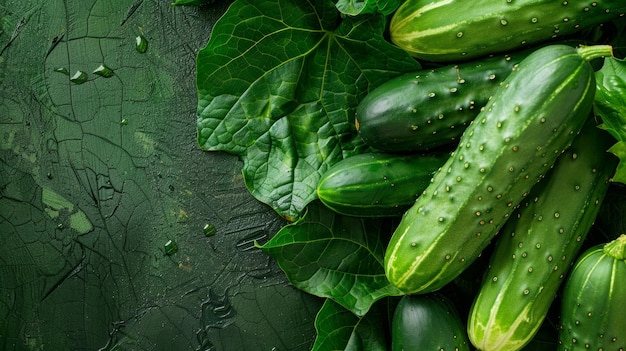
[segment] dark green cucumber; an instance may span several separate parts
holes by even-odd
[[[392,42],[412,55],[423,60],[438,61],[459,61],[523,47],[577,32],[582,29],[623,17],[626,10],[626,0],[479,0],[475,1],[461,0],[407,0],[397,9],[390,22],[390,37]]]
[[[456,308],[448,297],[438,293],[421,295],[406,295],[401,298],[394,312],[392,320],[392,351],[438,351],[442,350],[461,351],[470,351],[470,346],[465,326]]]
[[[548,312],[565,276],[579,253],[583,242],[595,220],[617,164],[617,158],[606,151],[613,145],[612,137],[605,131],[597,127],[593,119],[589,119],[583,129],[563,155],[559,156],[553,169],[536,185],[500,231],[497,240],[484,281],[473,303],[468,324],[469,337],[473,345],[482,351],[506,350],[511,351],[521,350],[536,334]]]
[[[423,70],[399,76],[375,88],[358,104],[356,111],[356,124],[360,137],[369,145],[377,149],[392,152],[411,152],[433,148],[458,141],[465,128],[475,117],[493,94],[501,82],[506,78],[522,59],[530,54],[531,50],[526,50],[515,54],[498,56],[458,65],[451,65],[430,70]]]
[[[329,168],[322,176],[318,184],[317,190],[318,198],[329,208],[340,214],[365,217],[399,216],[409,208],[415,201],[418,195],[426,188],[435,172],[447,160],[448,154],[416,155],[400,155],[384,153],[369,153],[356,155],[339,161]]]
[[[626,350],[626,235],[623,234],[616,239],[606,244],[593,247],[584,252],[577,260],[565,284],[561,304],[561,325],[559,329],[559,351],[595,350]]]
[[[585,122],[591,109],[595,91],[594,71],[588,61],[593,58],[612,54],[611,46],[596,46],[577,49],[563,45],[550,45],[537,50],[521,62],[517,70],[508,77],[489,103],[464,132],[454,153],[435,175],[430,185],[403,216],[390,241],[385,254],[385,269],[388,280],[405,293],[423,293],[439,289],[456,277],[479,256],[521,201],[552,166],[557,158],[570,144]]]

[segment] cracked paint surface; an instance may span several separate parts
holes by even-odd
[[[207,42],[212,24],[225,11],[227,3],[196,8],[172,7],[168,1],[6,1],[0,1],[0,346],[4,350],[82,349],[221,350],[309,350],[314,338],[313,318],[322,303],[290,286],[274,261],[254,247],[254,241],[264,242],[285,223],[271,209],[253,199],[243,184],[240,162],[233,155],[201,152],[196,143],[195,54]],[[136,48],[139,35],[147,42],[144,53]],[[214,226],[216,235],[206,236],[203,229],[208,224]],[[166,254],[167,242],[176,242],[176,251]]]

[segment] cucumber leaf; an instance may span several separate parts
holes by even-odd
[[[401,296],[403,293],[389,283],[385,275],[383,263],[385,247],[382,238],[387,234],[382,219],[359,218],[339,215],[326,208],[318,201],[314,201],[307,208],[305,215],[298,221],[287,225],[277,232],[273,238],[260,247],[264,252],[274,258],[294,286],[308,293],[322,297],[330,298],[358,316],[364,316],[375,301],[388,296]]]
[[[287,220],[296,220],[309,202],[316,198],[315,189],[321,174],[334,163],[352,154],[364,152],[367,148],[357,135],[354,123],[354,111],[358,102],[372,88],[399,74],[420,68],[418,63],[382,37],[387,22],[383,14],[343,18],[331,0],[236,0],[213,28],[208,43],[197,55],[198,141],[201,149],[225,151],[240,156],[243,161],[243,178],[248,189],[257,200],[266,203]]]
[[[608,131],[617,141],[608,151],[616,155],[620,159],[613,181],[626,184],[626,60],[609,57],[607,57],[601,69],[596,72],[596,80],[597,88],[594,103],[594,113],[601,118],[602,122],[600,127]]]
[[[387,15],[395,11],[400,4],[401,0],[380,0],[382,1],[374,0],[338,0],[336,6],[338,10],[347,15],[354,16],[366,14],[380,13]]]
[[[373,307],[365,316],[361,317],[356,316],[332,300],[327,299],[318,313],[315,320],[315,327],[317,335],[312,351],[334,351],[338,350],[351,351],[358,351],[362,350],[375,351],[386,351],[388,343],[385,331],[389,329],[388,322],[388,318],[384,304],[377,303]]]

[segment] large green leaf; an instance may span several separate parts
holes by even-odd
[[[381,219],[369,219],[338,215],[316,201],[308,205],[306,214],[298,221],[284,227],[269,241],[260,248],[265,252],[275,258],[291,283],[298,288],[314,295],[331,298],[358,316],[364,315],[375,301],[387,296],[399,296],[404,294],[388,282],[383,268],[384,248],[384,232]]]
[[[389,328],[387,312],[385,308],[386,304],[376,304],[365,316],[361,317],[356,316],[348,310],[343,307],[332,300],[327,299],[317,315],[315,322],[315,327],[317,332],[317,336],[312,351],[334,351],[338,350],[351,351],[386,351],[388,343],[386,332]]]
[[[242,156],[245,185],[257,199],[268,204],[288,220],[296,220],[308,202],[316,198],[315,189],[322,172],[339,160],[366,148],[356,133],[353,121],[355,107],[362,97],[373,87],[400,73],[419,68],[418,63],[382,38],[387,19],[381,15],[342,18],[331,0],[237,0],[215,25],[209,41],[197,58],[198,120],[198,142],[202,149],[226,151]]]
[[[601,127],[609,132],[618,141],[608,150],[620,158],[620,161],[612,181],[614,181],[626,184],[626,60],[622,60],[614,58],[606,58],[604,64],[600,70],[596,72],[597,89],[595,94],[594,109],[595,113],[602,119]]]

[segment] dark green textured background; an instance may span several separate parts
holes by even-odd
[[[226,9],[226,2],[200,7],[172,7],[167,0],[61,0],[0,1],[0,350],[309,350],[314,340],[313,319],[322,302],[291,287],[273,260],[252,246],[255,239],[264,242],[285,223],[269,208],[253,199],[243,184],[240,161],[232,155],[199,151],[196,141],[195,55],[207,43],[212,25]],[[149,41],[147,53],[135,51],[135,38],[141,34]],[[115,73],[109,79],[91,73],[103,63]],[[69,81],[76,71],[85,71],[89,79],[80,85]],[[168,257],[164,250],[169,239],[177,243],[178,251]],[[217,234],[206,238],[202,229],[207,223],[216,226]]]

